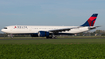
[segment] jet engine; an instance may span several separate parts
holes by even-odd
[[[49,36],[49,32],[45,31],[39,31],[38,34],[39,37],[48,37]]]

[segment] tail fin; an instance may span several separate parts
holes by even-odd
[[[82,25],[80,26],[94,26],[94,24],[98,15],[99,14],[94,14]]]

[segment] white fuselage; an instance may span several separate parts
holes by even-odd
[[[33,26],[21,25],[17,25],[15,26],[8,26],[1,30],[3,32],[13,34],[20,34],[25,33],[23,34],[27,33],[25,34],[30,33],[38,33],[40,31],[45,31],[54,30],[68,28],[74,28],[70,30],[68,31],[64,31],[59,33],[72,33],[73,34],[87,31],[89,30],[87,25],[87,27],[83,27],[75,28],[79,26]]]

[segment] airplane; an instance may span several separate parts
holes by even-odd
[[[98,15],[96,12],[95,14],[94,14],[83,24],[79,26],[33,26],[23,25],[19,25],[7,26],[3,28],[5,29],[1,29],[2,32],[12,34],[28,34],[32,37],[41,37],[52,38],[56,38],[56,35],[73,35],[78,33],[85,32],[90,30],[95,29],[100,26],[94,26],[94,24]]]

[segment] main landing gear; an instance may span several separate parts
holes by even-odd
[[[48,39],[56,39],[56,36],[55,35],[51,35],[46,37]]]

